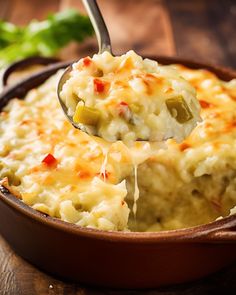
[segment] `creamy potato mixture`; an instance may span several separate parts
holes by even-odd
[[[155,231],[182,228],[210,222],[221,216],[227,215],[236,203],[236,79],[225,83],[206,70],[193,70],[180,66],[175,66],[180,73],[197,91],[197,96],[201,106],[201,116],[203,120],[182,143],[178,144],[173,138],[166,141],[167,149],[162,149],[153,143],[135,142],[132,147],[128,147],[120,141],[110,143],[100,138],[89,135],[71,126],[64,116],[56,97],[56,88],[61,72],[52,77],[41,86],[30,91],[24,100],[12,99],[0,114],[0,159],[2,184],[6,187],[25,203],[44,213],[81,226],[106,230],[131,231]],[[134,211],[134,196],[137,204]]]
[[[128,143],[136,140],[157,141],[162,141],[169,138],[173,138],[180,142],[190,133],[200,119],[199,115],[200,107],[196,97],[196,91],[177,71],[168,66],[161,66],[155,61],[148,59],[143,59],[132,50],[123,55],[114,57],[108,51],[101,54],[95,54],[92,58],[88,57],[84,58],[73,64],[71,73],[68,79],[62,88],[60,95],[68,110],[68,114],[71,118],[80,128],[84,129],[90,134],[97,135],[109,141],[113,142],[120,139]]]

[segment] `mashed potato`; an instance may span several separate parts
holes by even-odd
[[[183,140],[191,131],[200,119],[199,115],[200,107],[196,97],[196,91],[188,82],[181,77],[177,71],[168,66],[161,66],[155,61],[148,59],[143,59],[132,50],[123,55],[114,57],[108,51],[101,54],[95,54],[93,58],[87,57],[74,64],[68,80],[64,84],[60,95],[65,104],[68,109],[68,114],[79,127],[91,134],[97,135],[111,142],[121,139],[126,142],[131,142],[138,140],[162,141],[168,138],[174,138],[178,141]]]
[[[221,216],[227,215],[236,203],[236,79],[225,83],[206,70],[191,70],[181,66],[175,66],[181,75],[190,82],[197,91],[199,101],[202,107],[201,114],[203,120],[180,145],[172,139],[168,140],[166,149],[161,149],[153,143],[136,142],[133,147],[128,147],[120,141],[110,143],[100,138],[91,136],[72,127],[63,114],[56,97],[56,88],[61,72],[51,78],[41,86],[30,91],[24,100],[13,99],[0,114],[0,160],[2,184],[7,187],[24,202],[35,209],[47,214],[81,226],[106,230],[133,231],[155,231],[188,227],[212,221]],[[136,222],[132,210],[136,191],[135,174],[138,181],[139,198],[137,203]],[[133,158],[136,158],[136,170],[134,169]]]

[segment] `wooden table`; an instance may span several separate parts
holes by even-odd
[[[131,48],[141,54],[177,55],[187,58],[204,61],[236,68],[236,1],[232,0],[146,0],[127,0],[123,1],[115,0],[100,0],[99,2],[110,32],[115,53],[122,53]],[[53,295],[70,294],[147,294],[152,295],[163,294],[167,295],[182,294],[236,294],[236,268],[235,264],[220,272],[197,282],[145,291],[123,291],[92,288],[60,281],[41,272],[23,260],[14,253],[4,240],[0,238],[0,295],[30,295],[37,294],[42,295],[49,294]],[[0,0],[0,17],[19,24],[24,25],[33,18],[42,19],[49,13],[69,7],[76,7],[83,10],[80,0],[6,0]],[[96,40],[92,37],[79,47],[73,44],[61,53],[62,58],[71,58],[96,52]]]

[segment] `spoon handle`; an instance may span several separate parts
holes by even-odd
[[[105,51],[112,53],[112,51],[110,39],[108,31],[102,15],[99,8],[96,0],[82,0],[91,21],[97,37],[99,48],[99,52],[100,54],[104,52]]]

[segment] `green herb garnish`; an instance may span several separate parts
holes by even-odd
[[[87,37],[93,35],[93,29],[89,19],[87,16],[82,15],[75,10],[71,9],[51,15],[45,20],[40,22],[35,20],[31,21],[26,27],[19,27],[13,24],[6,22],[0,20],[0,68],[16,60],[36,55],[47,56],[53,56],[63,47],[72,41],[81,42]]]

